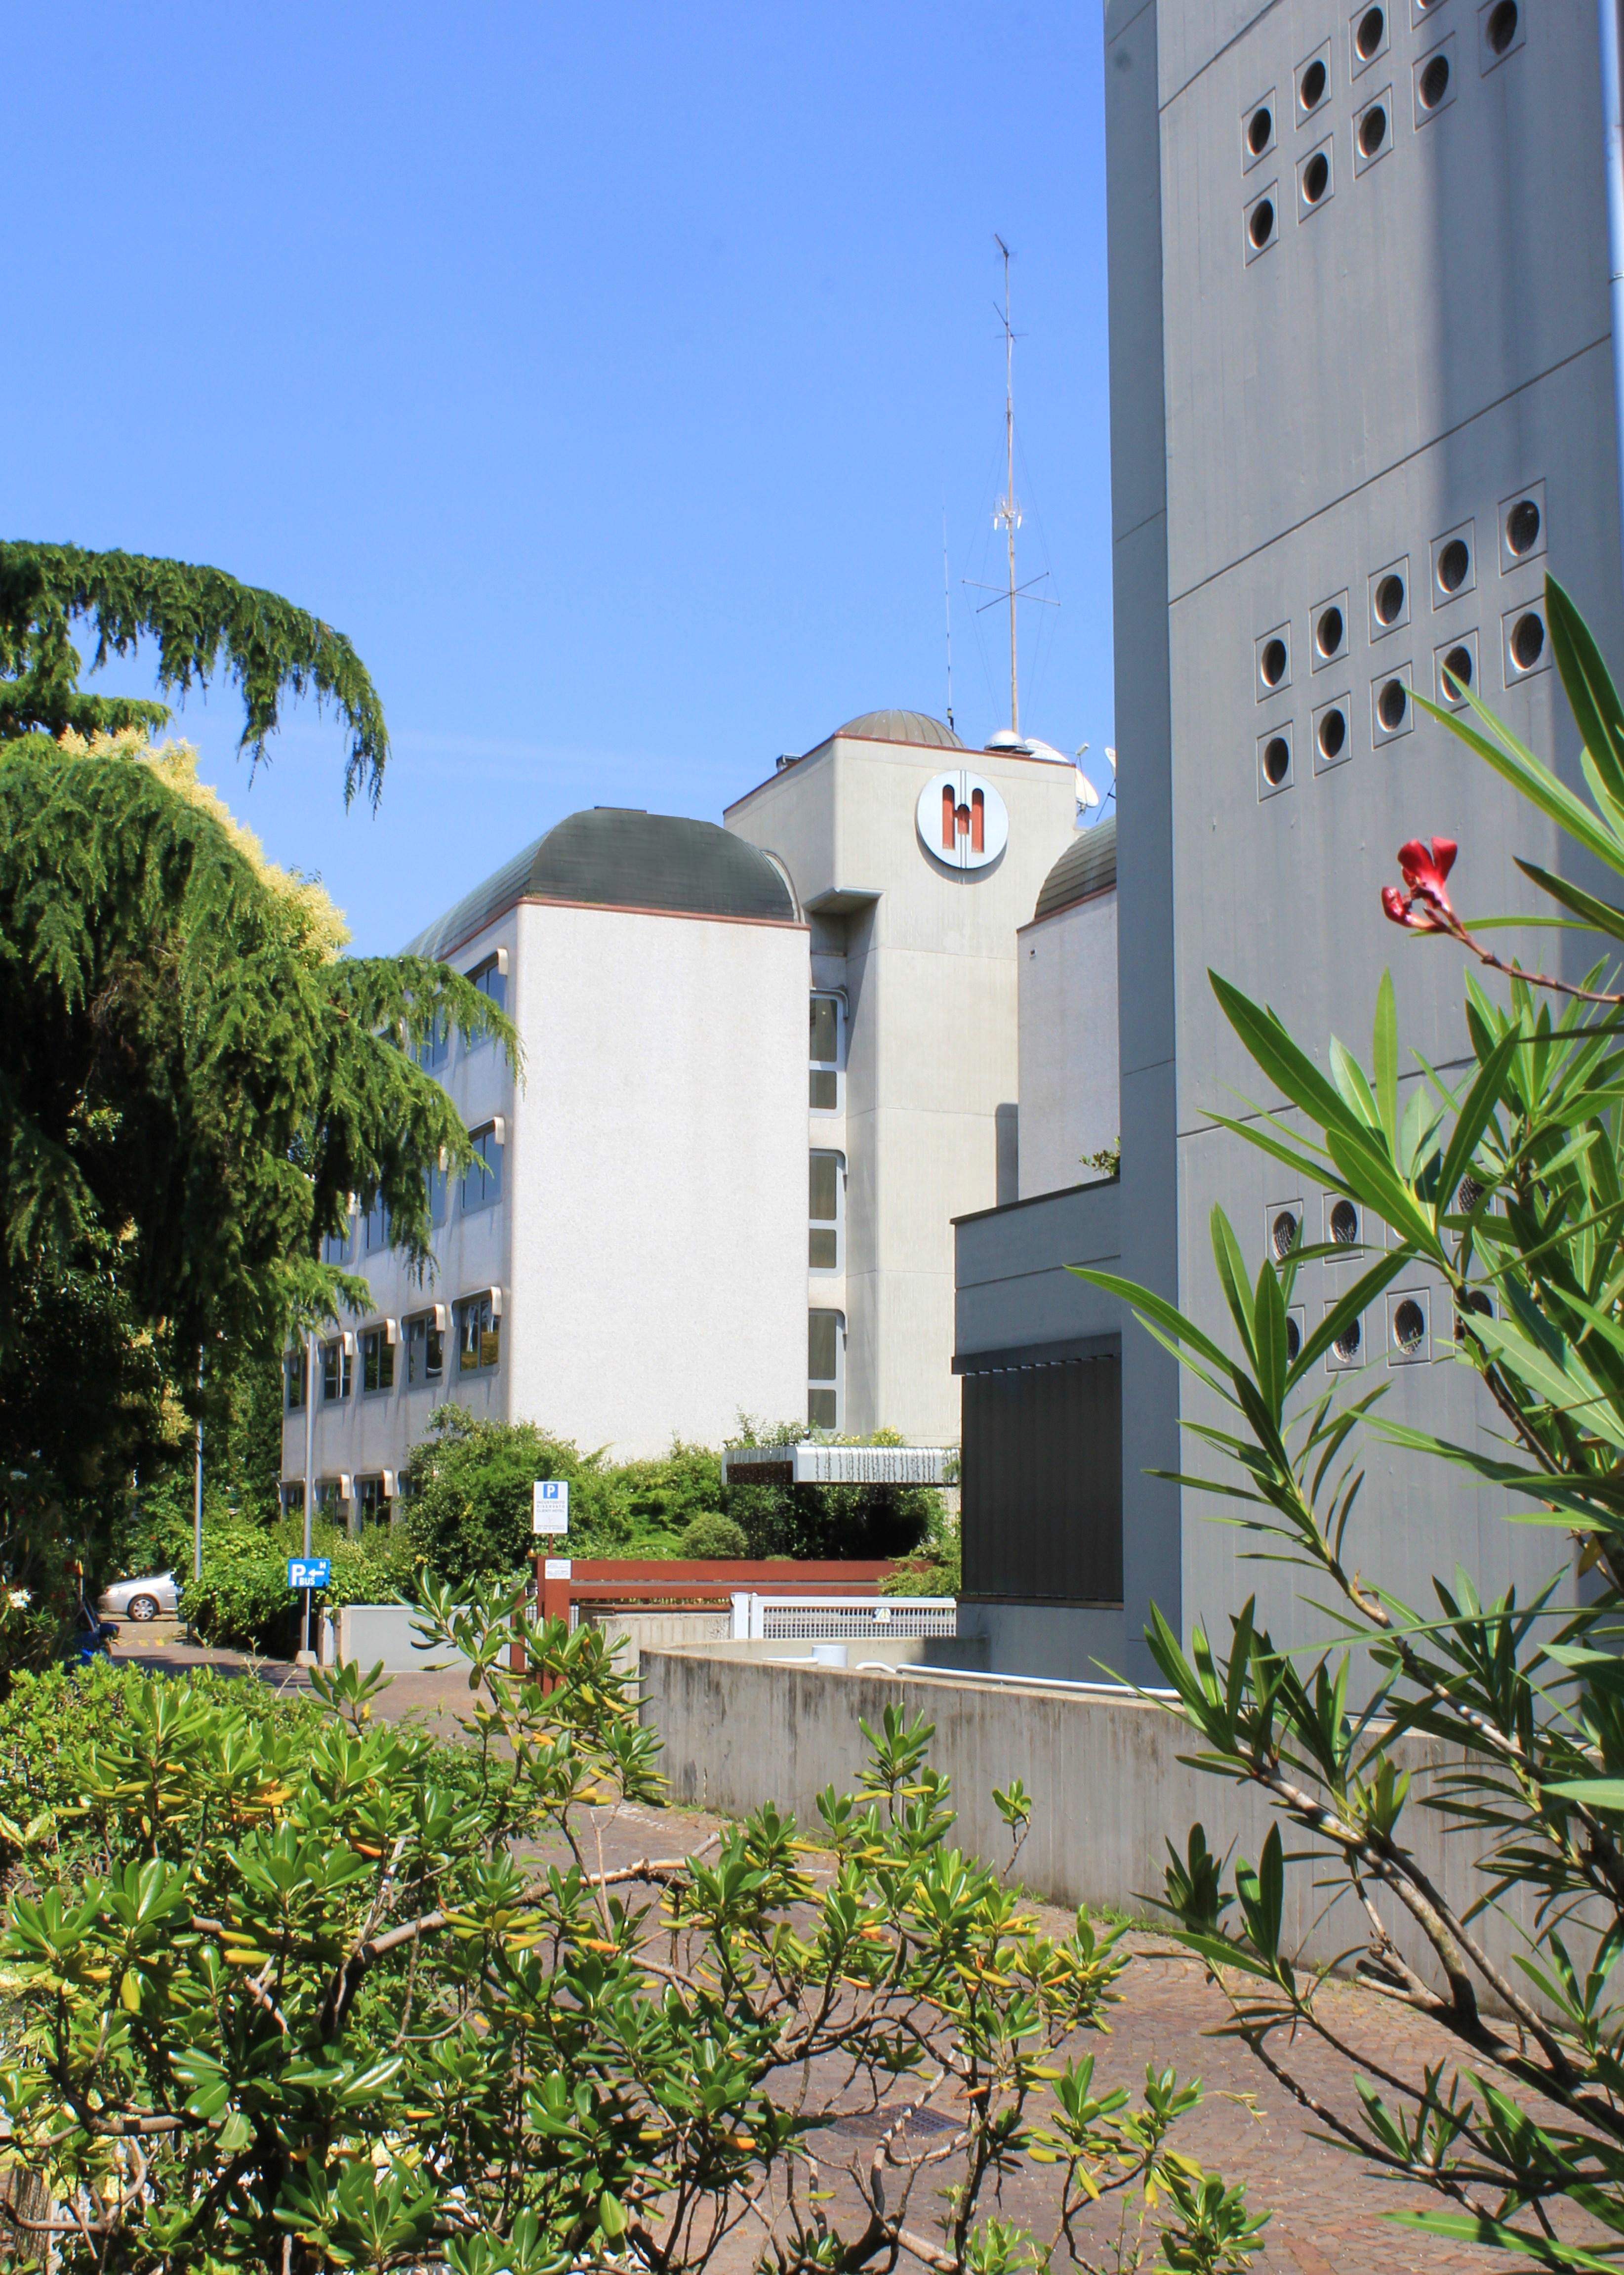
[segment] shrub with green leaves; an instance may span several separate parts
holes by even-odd
[[[303,1554],[303,1521],[287,1521],[268,1526],[233,1523],[206,1531],[202,1576],[194,1580],[186,1568],[180,1591],[180,1611],[192,1629],[203,1642],[266,1650],[291,1648],[300,1603],[287,1587],[287,1560]],[[389,1603],[414,1593],[419,1561],[414,1541],[405,1525],[373,1528],[357,1536],[328,1523],[317,1523],[312,1530],[312,1553],[330,1560],[331,1581],[320,1599],[330,1607],[352,1603]]]
[[[928,1762],[929,1726],[888,1709],[858,1791],[819,1803],[827,1869],[814,1875],[792,1822],[769,1806],[696,1853],[605,1863],[596,1832],[606,1800],[657,1801],[657,1747],[598,1631],[530,1621],[518,1598],[487,1590],[465,1611],[436,1594],[425,1632],[470,1654],[479,1680],[457,1771],[418,1727],[369,1719],[380,1678],[347,1667],[317,1685],[330,1712],[293,1730],[178,1682],[145,1682],[85,1752],[79,1820],[107,1848],[105,1870],[56,1873],[52,1832],[33,1828],[0,1942],[10,2011],[0,2075],[7,2154],[59,2209],[33,2229],[26,2189],[0,2208],[21,2265],[56,2249],[64,2275],[444,2266],[453,2275],[560,2275],[564,2269],[698,2269],[740,2247],[779,2270],[891,2270],[903,2254],[942,2275],[1010,2275],[1063,2252],[1079,2268],[1144,2264],[1238,2275],[1260,2247],[1261,2217],[1173,2143],[1200,2089],[1153,2065],[1138,2093],[1095,2081],[1093,2055],[1063,2043],[1103,2028],[1129,1957],[1118,1929],[1047,1937],[993,1871],[952,1848],[949,1794]],[[998,2215],[996,2188],[1030,2154],[1055,2167],[1054,2225],[1036,2241]],[[1099,2202],[1128,2206],[1146,2249],[1091,2256],[1090,2222]],[[882,2112],[876,2147],[843,2158],[831,2128],[836,2115]],[[1031,1803],[1014,1788],[999,1800],[1017,1843]]]

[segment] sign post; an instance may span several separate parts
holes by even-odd
[[[307,1648],[299,1655],[303,1663],[313,1664],[316,1661],[308,1646],[313,1596],[314,1591],[325,1590],[330,1583],[331,1559],[307,1556],[287,1559],[287,1583],[291,1591],[304,1593],[304,1633]]]
[[[557,1619],[568,1623],[571,1561],[568,1557],[548,1555],[539,1548],[536,1557],[536,1597],[538,1617],[544,1621]],[[561,1538],[568,1533],[570,1486],[567,1480],[544,1479],[535,1481],[533,1489],[533,1532],[540,1538]]]

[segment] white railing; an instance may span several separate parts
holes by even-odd
[[[732,1595],[734,1639],[883,1641],[888,1638],[951,1637],[956,1635],[957,1599],[948,1598],[860,1598],[850,1596],[770,1595],[740,1591]]]
[[[958,1457],[956,1447],[881,1447],[835,1445],[812,1441],[727,1448],[723,1455],[723,1482],[749,1483],[752,1470],[788,1469],[795,1484],[881,1485],[940,1485],[947,1483]]]

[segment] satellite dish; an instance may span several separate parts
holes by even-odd
[[[1090,779],[1080,767],[1076,769],[1076,791],[1078,803],[1084,807],[1091,809],[1099,804],[1099,794]]]

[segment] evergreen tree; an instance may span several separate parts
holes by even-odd
[[[0,1557],[14,1585],[57,1568],[51,1539],[84,1528],[87,1495],[111,1523],[116,1487],[193,1404],[200,1348],[227,1374],[276,1345],[290,1325],[366,1301],[366,1284],[322,1262],[322,1239],[343,1226],[351,1198],[388,1208],[393,1240],[423,1270],[429,1266],[429,1176],[459,1172],[472,1158],[465,1128],[444,1090],[417,1065],[414,1050],[437,1028],[514,1043],[510,1026],[459,973],[425,959],[341,956],[342,925],[320,888],[270,867],[178,752],[143,745],[162,706],[80,695],[68,622],[90,617],[102,659],[150,632],[160,643],[160,684],[182,689],[224,664],[245,693],[245,744],[258,753],[286,689],[331,699],[351,732],[345,786],[377,791],[388,747],[381,704],[350,644],[282,600],[187,565],[55,548],[0,547],[0,1451],[29,1485]],[[94,1331],[59,1333],[67,1311],[89,1307]]]

